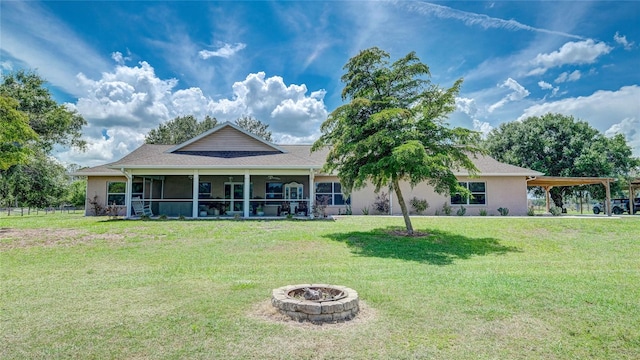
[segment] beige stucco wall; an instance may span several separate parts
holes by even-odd
[[[86,198],[85,207],[85,216],[93,215],[93,207],[88,203],[91,201],[97,196],[96,200],[101,206],[106,207],[107,205],[106,196],[107,198],[107,184],[110,182],[126,182],[127,180],[125,176],[108,176],[110,177],[102,176],[90,176],[87,180]],[[122,210],[124,211],[124,206]]]
[[[498,208],[505,207],[509,209],[509,215],[527,215],[527,192],[526,179],[522,177],[479,177],[475,178],[459,177],[459,181],[486,182],[486,204],[480,205],[463,205],[466,209],[466,215],[479,215],[480,209],[485,209],[489,215],[499,215]],[[422,215],[435,215],[436,210],[441,214],[444,203],[450,204],[450,196],[437,194],[428,184],[422,183],[413,188],[405,181],[401,186],[402,193],[409,211],[414,212],[410,205],[410,200],[414,197],[428,200],[429,207]],[[363,213],[363,209],[368,209],[370,214],[375,214],[373,207],[376,197],[374,186],[370,185],[362,189],[355,191],[352,195],[352,210],[354,215],[359,215]],[[401,215],[401,210],[394,191],[390,196],[392,212],[395,215]],[[452,215],[459,209],[461,205],[452,205]],[[380,189],[389,195],[389,188],[384,188]]]
[[[509,215],[527,215],[527,189],[525,177],[483,177],[473,178],[459,177],[459,181],[485,182],[487,203],[483,205],[463,205],[466,209],[466,215],[478,215],[481,209],[485,209],[489,215],[499,215],[497,208],[502,207],[509,208]],[[435,193],[432,188],[425,183],[420,184],[413,188],[407,183],[401,183],[401,189],[410,212],[414,212],[410,205],[410,200],[414,197],[428,200],[429,207],[422,215],[435,215],[436,209],[441,215],[444,202],[450,205],[450,197]],[[92,208],[87,202],[97,194],[99,203],[106,207],[107,183],[113,181],[126,181],[126,177],[89,177],[87,184],[87,201],[85,215],[92,215]],[[190,199],[192,195],[192,183],[184,176],[166,176],[164,189],[166,199],[177,198]],[[376,196],[374,187],[370,185],[362,189],[354,191],[351,196],[351,208],[354,215],[363,215],[363,209],[368,209],[370,214],[375,214],[373,207]],[[224,182],[229,181],[228,176],[216,176],[200,175],[199,181],[212,181],[212,198],[223,197]],[[267,176],[251,176],[251,180],[254,185],[254,196],[264,197]],[[305,184],[304,193],[305,198],[309,197],[308,177],[300,176],[281,176],[279,182],[297,181]],[[327,206],[326,213],[330,215],[344,214],[347,210],[346,204],[338,206]],[[401,210],[395,193],[390,193],[391,206],[393,215],[401,215]],[[319,175],[315,177],[315,182],[338,182],[338,177]],[[243,181],[243,176],[235,176],[234,181]],[[460,205],[453,205],[453,215]],[[389,193],[389,189],[385,187],[382,191]]]

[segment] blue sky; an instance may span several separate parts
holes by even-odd
[[[449,124],[486,132],[500,124],[550,112],[564,113],[586,121],[607,135],[623,132],[637,157],[640,152],[640,1],[447,1],[443,2],[403,1],[301,1],[269,2],[265,1],[217,2],[117,1],[95,2],[71,1],[29,2],[1,1],[0,6],[0,66],[3,72],[20,69],[34,69],[47,80],[57,100],[80,112],[89,123],[83,132],[90,145],[86,152],[59,148],[55,156],[63,162],[91,166],[117,160],[141,144],[147,131],[179,115],[214,116],[220,121],[232,121],[243,115],[252,115],[269,125],[278,143],[312,143],[319,135],[319,126],[340,103],[342,67],[352,55],[375,45],[390,53],[393,61],[413,50],[430,68],[433,82],[448,88],[458,77],[465,80]]]

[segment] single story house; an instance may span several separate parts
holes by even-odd
[[[86,215],[94,215],[96,206],[117,205],[121,216],[132,217],[138,215],[132,205],[142,203],[150,208],[154,216],[201,218],[227,216],[248,218],[256,216],[312,216],[312,207],[320,203],[327,215],[345,213],[349,209],[356,215],[368,212],[374,215],[373,205],[377,197],[373,185],[354,191],[348,199],[342,194],[340,182],[335,174],[326,174],[321,171],[326,158],[326,152],[321,151],[312,153],[310,145],[287,145],[273,144],[232,124],[227,122],[179,145],[157,145],[145,144],[116,162],[81,170],[73,175],[87,177],[87,198]],[[429,185],[420,184],[412,189],[408,183],[401,184],[403,195],[407,202],[414,197],[428,200],[429,207],[423,214],[432,215],[446,204],[452,207],[454,212],[461,206],[465,206],[467,215],[478,215],[483,208],[489,214],[498,214],[497,208],[509,208],[509,215],[525,215],[528,209],[527,194],[527,180],[543,174],[531,170],[499,162],[488,156],[480,156],[472,159],[480,172],[474,178],[464,171],[456,173],[458,180],[472,192],[472,198],[454,194],[450,196],[435,193]],[[401,214],[400,207],[394,202],[395,194],[385,189],[390,199],[390,214]]]

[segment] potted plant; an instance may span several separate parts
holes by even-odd
[[[258,207],[256,209],[256,214],[259,216],[264,216],[264,212],[263,207],[262,205],[258,205]]]

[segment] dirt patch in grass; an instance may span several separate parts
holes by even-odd
[[[288,326],[294,328],[315,330],[329,330],[342,329],[347,330],[370,323],[376,318],[376,311],[368,306],[362,301],[359,302],[360,310],[354,319],[347,321],[329,323],[315,324],[307,321],[303,322],[296,321],[281,313],[273,307],[270,300],[266,300],[255,305],[249,313],[249,317],[263,321]]]
[[[19,248],[41,247],[74,246],[80,244],[86,244],[98,240],[114,241],[120,243],[124,240],[124,235],[120,234],[93,234],[74,229],[22,229],[0,228],[0,251],[4,251]]]
[[[522,314],[507,318],[485,322],[472,327],[463,336],[464,341],[457,345],[462,348],[471,347],[477,348],[490,345],[493,351],[497,351],[500,349],[513,352],[518,354],[516,358],[545,357],[542,352],[551,343],[556,343],[560,340],[557,330],[551,325],[540,319],[527,315]]]

